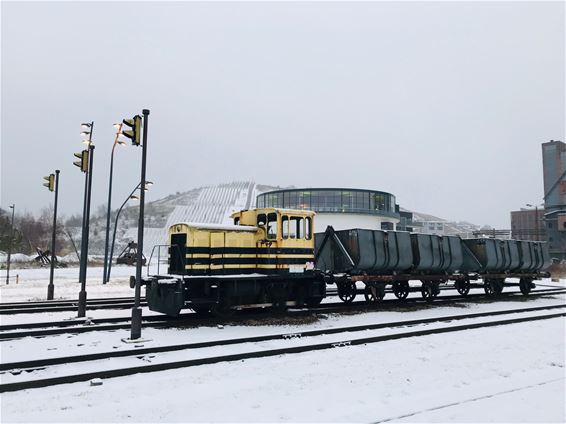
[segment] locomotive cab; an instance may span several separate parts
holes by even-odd
[[[310,211],[285,209],[264,208],[240,211],[232,214],[235,226],[256,227],[258,231],[257,247],[260,252],[277,260],[273,263],[267,263],[268,269],[290,272],[303,272],[314,268],[314,253],[313,220],[315,213]]]

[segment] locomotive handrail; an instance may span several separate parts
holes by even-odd
[[[179,255],[179,257],[181,260],[182,267],[184,270],[184,263],[183,258],[178,245],[175,245],[162,244],[158,245],[154,245],[148,261],[147,268],[147,275],[149,275],[149,270],[151,262],[151,260],[154,254],[155,249],[158,248],[157,259],[157,273],[159,276],[160,272],[160,255],[161,247],[174,248],[175,248],[175,252]]]

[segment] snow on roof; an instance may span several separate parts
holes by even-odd
[[[205,229],[212,230],[235,231],[254,232],[258,231],[258,227],[239,225],[234,225],[216,224],[204,223],[184,222],[180,222],[172,225],[171,227],[178,225],[186,225],[192,228]]]

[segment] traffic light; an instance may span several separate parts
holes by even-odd
[[[141,116],[137,115],[130,119],[124,119],[123,124],[131,128],[131,130],[122,130],[122,134],[128,138],[132,140],[132,144],[138,146],[140,145],[141,129],[141,124],[142,120]]]
[[[54,191],[55,179],[55,175],[53,174],[48,175],[50,176],[46,176],[42,178],[48,182],[44,183],[42,184],[49,189],[49,191],[53,192]]]
[[[82,172],[86,172],[88,171],[89,151],[87,150],[83,150],[83,151],[78,153],[74,153],[75,157],[81,159],[78,161],[73,162],[74,165],[80,168]]]

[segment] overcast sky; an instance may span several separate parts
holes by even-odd
[[[54,197],[42,185],[42,177],[60,168],[60,211],[65,215],[82,212],[83,174],[72,165],[74,152],[81,151],[80,122],[94,120],[95,161],[93,175],[93,208],[106,203],[110,154],[114,136],[113,123],[150,108],[147,179],[155,181],[147,200],[205,185],[251,179],[260,184],[365,188],[392,192],[403,207],[451,219],[510,228],[509,211],[543,200],[541,144],[551,139],[565,140],[565,11],[563,2],[275,3],[104,2],[82,3],[60,2],[1,2],[1,208],[15,202],[17,212],[36,212],[52,203]],[[139,181],[141,149],[130,146],[116,150],[113,206],[118,206]]]

